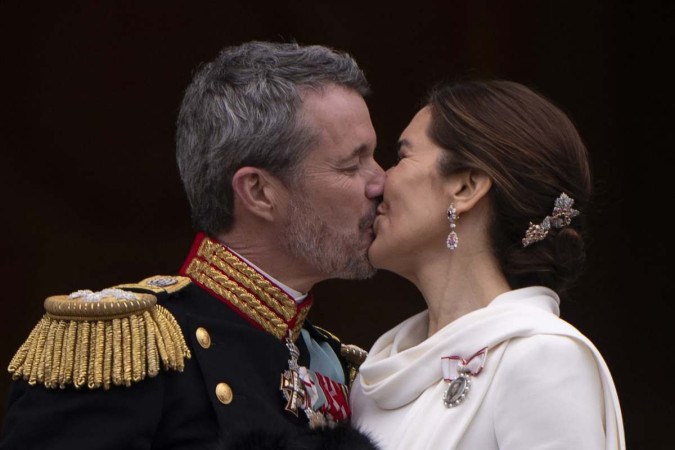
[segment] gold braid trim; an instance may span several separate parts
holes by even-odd
[[[147,345],[147,372],[150,377],[156,376],[159,371],[159,359],[158,348],[156,342],[156,332],[154,322],[152,317],[147,310],[143,314],[144,323],[146,324],[145,329]]]
[[[59,320],[57,323],[57,331],[55,337],[53,359],[50,376],[45,381],[52,388],[58,386],[59,375],[61,366],[65,364],[65,360],[62,365],[62,354],[63,356],[62,348],[64,344],[66,333],[66,322]]]
[[[241,312],[265,330],[280,339],[287,338],[290,321],[293,326],[292,339],[297,339],[305,319],[309,311],[309,306],[299,309],[292,297],[268,280],[236,255],[220,244],[205,237],[199,245],[195,258],[187,265],[186,274],[232,304]]]
[[[96,353],[98,349],[96,345],[97,337],[96,328],[97,322],[92,322],[94,323],[90,323],[89,336],[89,342],[91,343],[90,356],[87,362],[86,383],[89,388],[93,388],[95,384],[95,375]]]
[[[114,385],[122,385],[122,365],[123,359],[121,329],[120,319],[115,318],[112,322],[112,332],[113,336],[112,347],[112,353],[113,357],[112,362],[112,379]]]
[[[105,341],[103,350],[104,354],[103,362],[102,383],[105,390],[109,389],[112,378],[112,374],[113,338],[113,324],[109,321],[105,323]]]
[[[151,313],[159,331],[160,354],[162,354],[162,361],[165,369],[169,368],[173,369],[175,368],[174,363],[176,355],[172,340],[166,327],[166,322],[162,321],[160,315],[154,309]]]
[[[127,318],[121,319],[122,338],[123,358],[122,360],[123,382],[125,386],[130,386],[131,380],[132,366],[133,362],[131,358],[131,348],[132,344],[131,339],[129,319]]]
[[[75,350],[77,331],[77,322],[71,320],[68,325],[67,335],[65,345],[62,349],[62,361],[65,360],[65,364],[59,368],[59,387],[63,388],[67,385],[72,384],[74,370]]]
[[[33,356],[29,378],[28,377],[29,384],[34,385],[38,382],[38,374],[42,372],[43,366],[42,364],[44,360],[44,350],[46,338],[51,321],[48,319],[40,330],[37,341],[34,344],[35,351]]]
[[[310,307],[303,307],[299,312],[293,329],[292,338],[294,341],[298,337],[305,320],[310,310]]]
[[[67,386],[109,389],[111,386],[128,385],[159,374],[159,360],[166,370],[184,370],[184,358],[190,358],[191,354],[178,323],[169,311],[156,304],[154,296],[147,294],[135,294],[139,299],[114,301],[106,297],[99,302],[84,302],[65,296],[50,297],[44,302],[47,312],[33,329],[25,342],[18,350],[7,368],[13,379],[25,379],[30,385],[41,384],[48,388],[63,388]]]
[[[295,301],[284,292],[261,275],[236,256],[220,245],[206,239],[203,241],[197,254],[202,257],[209,263],[216,266],[229,277],[252,292],[286,320],[290,320],[296,314],[296,306]]]
[[[185,354],[190,355],[190,351],[182,333],[176,333],[171,331],[174,329],[180,330],[179,326],[176,320],[170,312],[159,305],[156,309],[159,317],[161,318],[160,323],[165,323],[164,328],[168,331],[167,336],[174,350],[175,357],[171,362],[173,369],[180,371],[184,370],[184,359],[179,356]]]
[[[78,388],[86,384],[86,377],[88,366],[89,348],[90,322],[85,321],[80,324],[78,324],[76,348],[75,353],[75,367],[73,373],[73,383],[76,388]]]
[[[103,383],[103,377],[105,362],[105,354],[106,324],[104,321],[96,321],[96,327],[92,329],[92,335],[95,336],[96,343],[95,348],[95,352],[93,356],[94,363],[92,371],[90,374],[91,380],[88,384],[89,389],[94,389],[100,387]]]
[[[272,310],[286,320],[290,320],[295,313],[295,303],[290,307],[281,305],[278,300],[262,290],[250,280],[244,277],[234,268],[223,260],[215,257],[211,263],[218,268],[225,275],[230,279],[234,280],[241,285],[252,292],[257,298],[261,300]],[[237,286],[238,289],[250,296],[252,296],[249,292]]]
[[[142,354],[144,348],[144,342],[141,341],[141,337],[143,333],[140,329],[139,321],[143,319],[137,315],[132,315],[130,318],[130,324],[131,342],[141,344],[139,345],[133,345],[131,349],[132,352],[131,357],[132,368],[131,379],[132,382],[137,382],[144,378],[145,366],[143,363]]]
[[[55,346],[55,340],[56,333],[58,326],[58,321],[52,320],[50,324],[45,345],[46,347],[44,352],[45,356],[44,371],[42,379],[40,382],[48,382],[51,376],[51,371],[53,355],[53,350]]]
[[[233,282],[224,274],[218,271],[213,267],[199,260],[195,259],[188,266],[186,273],[203,285],[231,303],[246,315],[257,323],[266,331],[280,339],[283,339],[287,335],[288,325],[263,304],[256,298]]]

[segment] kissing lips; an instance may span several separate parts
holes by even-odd
[[[373,229],[376,218],[376,210],[374,206],[370,212],[359,221],[359,228],[364,234],[368,236],[369,243],[373,241],[375,233]]]

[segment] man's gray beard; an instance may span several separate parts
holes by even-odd
[[[370,264],[367,256],[368,246],[364,247],[362,230],[366,227],[371,226],[374,213],[369,217],[361,218],[358,230],[346,230],[339,232],[332,228],[325,219],[317,215],[308,203],[304,200],[302,192],[296,192],[289,207],[289,219],[281,231],[281,244],[288,251],[297,258],[303,260],[330,278],[353,279],[364,279],[373,276],[377,270]]]

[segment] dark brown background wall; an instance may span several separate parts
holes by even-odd
[[[269,5],[250,1],[147,2],[139,1],[2,2],[0,6],[1,116],[0,144],[2,300],[0,362],[4,367],[42,313],[43,298],[84,288],[95,290],[152,275],[176,273],[192,240],[187,203],[174,165],[174,123],[181,95],[198,63],[212,59],[221,47],[253,39],[325,44],[350,51],[363,66],[375,91],[369,102],[379,138],[379,158],[386,167],[393,159],[393,143],[416,110],[421,96],[434,80],[469,74],[503,77],[534,86],[558,102],[574,118],[591,151],[597,186],[597,202],[587,214],[592,224],[587,273],[562,306],[563,316],[595,341],[613,372],[623,408],[629,448],[668,448],[666,438],[675,419],[673,388],[665,368],[672,358],[672,221],[665,216],[672,204],[673,93],[672,70],[665,65],[674,55],[675,8],[672,3],[604,2],[494,2],[414,1],[398,8],[391,1],[376,7],[367,2],[276,1]],[[312,319],[348,341],[368,348],[383,331],[424,307],[422,299],[408,283],[384,272],[367,282],[330,281],[318,285]],[[9,376],[0,377],[0,400],[4,402]]]

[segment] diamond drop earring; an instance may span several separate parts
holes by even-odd
[[[448,249],[454,250],[458,247],[459,241],[458,237],[455,231],[456,225],[456,221],[459,217],[456,210],[454,203],[450,203],[447,211],[447,215],[451,230],[447,238],[446,243]]]

